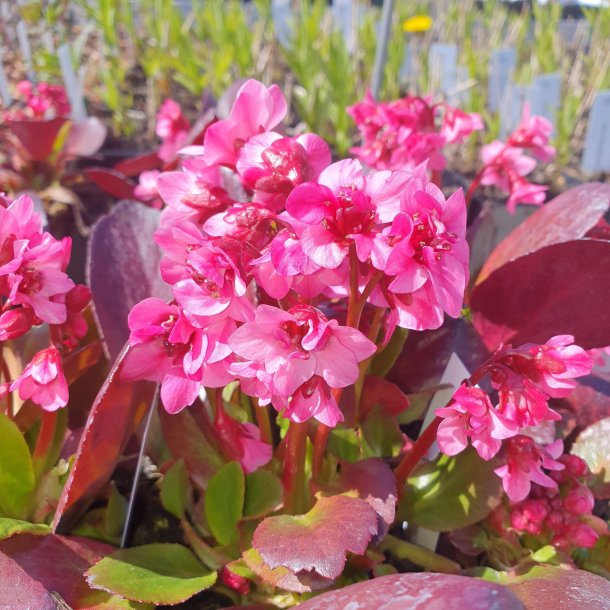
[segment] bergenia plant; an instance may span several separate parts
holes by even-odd
[[[607,514],[609,460],[603,439],[609,420],[599,369],[610,340],[607,231],[603,216],[610,206],[608,185],[582,186],[541,207],[491,252],[471,252],[479,225],[466,226],[468,204],[461,191],[441,187],[447,149],[483,127],[480,117],[416,96],[382,104],[368,97],[350,109],[363,138],[354,158],[336,159],[322,137],[284,127],[290,108],[279,87],[249,80],[240,86],[226,112],[191,128],[175,102],[164,102],[157,119],[160,150],[122,165],[140,202],[122,201],[92,229],[89,258],[89,277],[96,323],[112,366],[84,425],[67,385],[94,360],[96,342],[75,350],[88,331],[83,315],[90,293],[65,275],[71,243],[47,235],[26,196],[0,206],[0,289],[3,299],[0,329],[5,354],[19,353],[17,341],[39,342],[16,370],[3,366],[0,404],[37,476],[18,507],[0,502],[0,524],[14,536],[0,542],[0,556],[15,562],[29,544],[28,583],[62,595],[74,609],[97,605],[120,608],[206,603],[315,608],[378,608],[396,600],[419,603],[434,597],[442,607],[464,607],[476,599],[486,607],[533,608],[523,588],[551,580],[562,594],[573,595],[576,580],[601,590],[599,574],[609,569]],[[498,159],[528,151],[547,160],[551,154],[546,123],[528,116],[473,182],[509,188],[513,169]],[[56,549],[80,587],[66,586],[67,576],[39,569]],[[24,520],[51,525],[53,533],[41,544]],[[74,424],[64,427],[68,404]]]
[[[161,421],[173,458],[162,467],[161,501],[179,521],[186,541],[210,573],[217,572],[218,587],[238,601],[249,597],[273,603],[297,603],[303,594],[394,571],[388,557],[408,558],[418,565],[441,571],[457,571],[458,565],[428,550],[424,558],[397,534],[403,520],[427,526],[421,517],[419,472],[447,473],[447,488],[462,480],[475,490],[461,518],[448,503],[448,530],[515,517],[513,538],[528,530],[523,505],[543,493],[570,506],[569,532],[540,517],[555,547],[573,551],[596,544],[606,525],[591,516],[591,502],[583,484],[587,469],[581,460],[574,476],[562,473],[573,461],[558,438],[538,439],[532,431],[561,418],[548,401],[566,397],[593,366],[592,357],[565,334],[538,343],[502,344],[480,362],[418,438],[398,426],[416,418],[410,400],[394,383],[383,379],[410,333],[423,333],[445,328],[447,318],[461,318],[469,276],[469,248],[466,239],[466,204],[461,189],[447,195],[428,176],[443,168],[442,146],[461,140],[483,125],[478,117],[416,97],[380,106],[369,99],[351,109],[365,135],[364,158],[333,161],[327,144],[315,134],[286,135],[277,129],[288,110],[280,88],[249,80],[240,87],[229,115],[206,128],[202,145],[184,147],[178,169],[155,176],[156,191],[165,203],[154,238],[161,251],[160,273],[171,294],[169,300],[151,296],[138,303],[129,313],[129,341],[115,374],[124,382],[150,380],[160,385]],[[110,561],[138,562],[138,547],[99,562],[87,572],[90,585],[127,595]],[[203,445],[196,458],[176,431],[190,428]],[[380,135],[382,114],[399,142]]]
[[[91,117],[79,122],[73,122],[70,118],[71,109],[65,90],[61,86],[44,83],[33,84],[28,81],[21,81],[17,86],[17,98],[10,107],[0,114],[0,142],[2,146],[0,176],[0,191],[14,193],[27,190],[39,193],[44,201],[59,197],[61,203],[72,203],[74,195],[65,191],[79,179],[70,170],[70,162],[79,157],[91,156],[99,150],[106,138],[106,128],[98,118]]]

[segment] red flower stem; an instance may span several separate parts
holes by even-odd
[[[432,170],[431,180],[434,184],[440,188],[442,188],[442,171],[440,170]]]
[[[56,432],[58,411],[43,411],[42,415],[40,428],[32,457],[37,477],[43,474],[42,470],[47,457],[52,447]]]
[[[3,351],[4,347],[3,342],[0,342],[0,379],[2,383],[6,382],[10,382],[10,373],[7,365],[5,361]],[[9,418],[13,419],[14,416],[13,411],[13,405],[12,394],[9,390],[5,397],[5,406],[6,414]]]
[[[402,459],[394,473],[396,479],[398,494],[400,498],[404,489],[405,481],[422,458],[429,450],[436,438],[437,429],[443,419],[436,417],[425,430],[424,430],[414,444],[412,448]]]
[[[364,382],[367,373],[371,362],[375,355],[380,351],[378,345],[378,351],[369,358],[359,363],[359,376],[354,385],[355,391],[355,418],[356,424],[359,420],[359,411]],[[385,308],[376,307],[370,329],[367,337],[376,344],[382,320],[386,312]]]
[[[466,209],[468,210],[473,196],[475,191],[477,190],[480,185],[483,175],[484,171],[487,167],[487,164],[476,175],[471,183],[465,196],[465,201]]]
[[[283,484],[284,488],[284,505],[285,511],[289,514],[299,514],[307,511],[309,500],[304,497],[305,483],[305,469],[306,443],[308,426],[308,422],[291,422],[288,432],[286,442],[286,452],[284,458]]]
[[[253,409],[261,435],[261,440],[273,446],[273,438],[269,414],[268,407],[259,405],[257,400],[253,398]]]

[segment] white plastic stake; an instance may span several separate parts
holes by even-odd
[[[555,123],[557,111],[561,101],[561,89],[562,83],[560,74],[544,74],[535,78],[528,92],[527,100],[530,106],[530,110],[532,114],[542,116]]]
[[[585,143],[581,166],[583,170],[587,172],[610,171],[610,90],[597,92],[589,117],[589,121],[585,139]]]
[[[291,9],[290,0],[272,0],[271,5],[271,12],[274,23],[276,35],[281,45],[286,47],[290,45],[292,36],[291,27],[292,10]]]
[[[0,47],[0,96],[5,107],[9,107],[12,101],[12,98],[9,90],[8,83],[4,69],[2,49]]]
[[[516,49],[512,47],[499,49],[492,52],[489,64],[488,108],[492,111],[496,111],[500,109],[501,102],[506,88],[511,79],[516,63]]]
[[[349,0],[333,0],[332,9],[333,19],[343,35],[348,50],[351,54],[355,46],[356,38],[354,27],[355,12],[357,9],[356,3]]]
[[[458,81],[458,70],[457,66],[458,54],[458,49],[456,45],[444,43],[435,43],[431,45],[428,57],[429,66],[429,70],[431,77],[431,91],[440,91],[443,95],[447,96],[449,91],[454,90]]]
[[[520,122],[522,117],[524,104],[528,99],[529,87],[522,85],[515,85],[511,83],[506,89],[502,98],[500,108],[500,136],[504,139],[517,127]]]
[[[383,0],[381,18],[377,30],[377,45],[373,68],[371,83],[371,92],[374,98],[378,98],[383,81],[384,71],[387,55],[387,51],[395,2],[395,0]]]
[[[440,381],[440,385],[448,385],[451,387],[437,391],[433,397],[423,422],[420,434],[429,426],[435,417],[436,410],[447,405],[455,391],[464,379],[470,377],[470,373],[461,360],[458,355],[454,352],[450,358]],[[427,548],[435,551],[440,533],[423,528],[418,528],[416,533],[414,542],[419,545]],[[428,457],[434,457],[438,452],[438,448],[435,441],[429,450]]]
[[[16,28],[18,41],[21,53],[26,69],[27,76],[30,82],[35,82],[35,75],[33,71],[32,56],[27,29],[27,27],[24,21],[20,20],[18,23]]]
[[[58,57],[66,91],[71,104],[72,114],[72,119],[77,122],[84,121],[87,117],[86,109],[83,98],[80,82],[76,74],[72,63],[71,52],[68,44],[64,44],[58,50]]]

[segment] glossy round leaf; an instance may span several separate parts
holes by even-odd
[[[90,586],[120,595],[131,600],[161,604],[177,604],[212,586],[216,580],[216,573],[207,571],[191,551],[182,545],[155,543],[132,548],[119,550],[104,558],[87,571],[86,576]]]

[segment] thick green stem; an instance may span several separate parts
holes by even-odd
[[[458,574],[461,569],[460,565],[430,550],[412,543],[403,540],[392,535],[386,535],[379,547],[381,551],[387,552],[399,559],[406,559],[417,565],[422,567],[429,571],[450,574]]]

